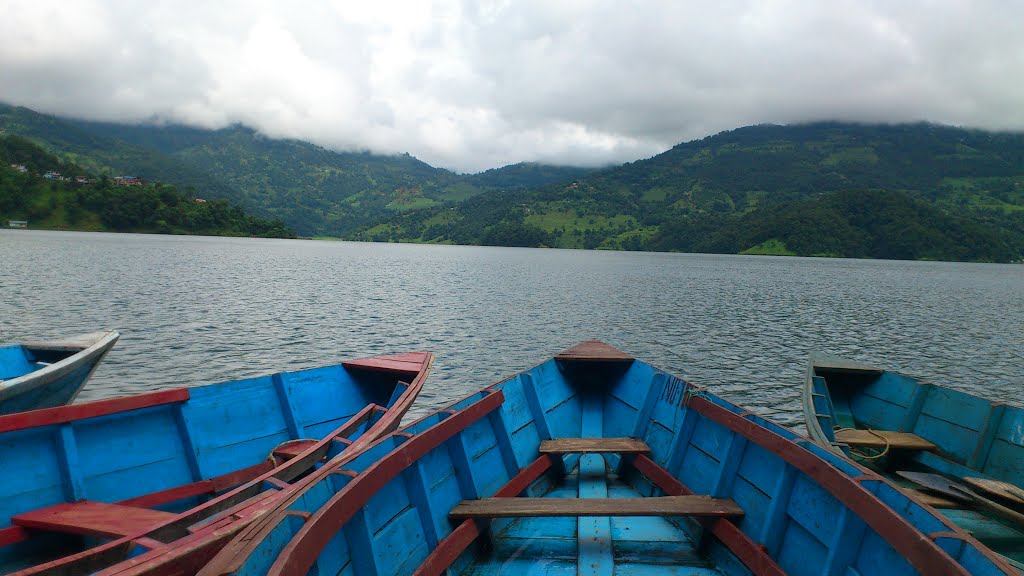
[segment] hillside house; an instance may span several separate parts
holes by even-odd
[[[27,167],[21,164],[20,164],[13,163],[9,166],[20,173],[27,173],[28,171]]]
[[[113,181],[114,185],[127,186],[141,186],[145,183],[142,179],[135,176],[114,176]]]
[[[58,180],[63,180],[61,173],[56,171],[48,171],[42,175],[45,179]]]

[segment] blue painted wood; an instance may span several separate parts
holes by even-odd
[[[1003,419],[1006,413],[1007,405],[1000,403],[991,403],[989,414],[986,417],[980,433],[978,442],[974,450],[966,460],[965,465],[970,468],[977,470],[984,469],[997,434]]]
[[[0,456],[6,465],[0,468],[0,530],[11,529],[13,517],[59,504],[85,500],[114,503],[180,487],[263,464],[273,449],[281,442],[319,430],[333,431],[367,405],[367,401],[386,403],[399,390],[407,390],[398,380],[410,374],[345,368],[339,365],[178,390],[57,409],[30,415],[19,414],[0,417]],[[71,555],[105,543],[103,539],[61,538],[40,529],[23,536],[0,541],[0,573],[12,566],[29,566],[43,558],[52,559],[60,552]],[[192,492],[178,501],[154,503],[163,511],[182,513],[205,501],[206,497]],[[224,490],[232,485],[216,484],[216,490]],[[281,488],[263,483],[264,490]]]
[[[916,385],[904,418],[900,431],[909,432],[913,430],[930,392],[935,387],[931,384],[927,383],[918,383]]]
[[[61,474],[64,481],[67,501],[73,502],[84,500],[87,496],[80,469],[78,451],[74,433],[70,424],[59,425],[59,437]]]
[[[577,535],[577,563],[579,567],[578,574],[588,576],[612,576],[614,569],[610,519],[606,517],[578,518]],[[600,454],[587,454],[581,456],[579,462],[578,498],[608,498],[605,460]],[[603,413],[602,399],[595,394],[591,393],[585,395],[582,402],[581,437],[602,437],[603,432],[602,411]]]
[[[363,511],[359,511],[344,527],[344,531],[347,541],[355,576],[377,576],[379,573],[373,548],[372,535]]]
[[[360,454],[344,464],[361,475],[346,485],[345,506],[360,506],[355,487],[373,487],[377,494],[343,528],[353,556],[374,557],[378,574],[411,575],[427,552],[449,546],[455,536],[445,513],[465,498],[491,496],[535,454],[552,429],[569,430],[578,423],[577,437],[606,437],[625,430],[650,440],[651,460],[664,463],[668,473],[696,492],[734,499],[747,513],[736,525],[754,546],[762,544],[780,568],[793,575],[913,573],[912,567],[897,551],[897,547],[843,500],[834,486],[822,486],[766,446],[786,445],[840,476],[859,478],[865,472],[831,452],[812,445],[785,428],[750,415],[742,422],[771,435],[771,442],[753,439],[687,405],[684,383],[636,360],[628,369],[601,370],[601,365],[576,365],[565,360],[545,364],[494,386],[506,394],[503,407],[458,430],[417,460],[402,452],[402,446],[414,446],[422,437],[416,436],[387,453]],[[521,518],[493,523],[481,541],[461,542],[451,573],[477,576],[516,573],[585,574],[749,574],[749,568],[718,538],[701,538],[704,528],[677,518]],[[655,493],[648,478],[629,465],[616,474],[602,455],[585,453],[574,466],[556,470],[534,483],[534,496],[549,498],[645,497]],[[894,517],[920,529],[920,546],[929,542],[924,534],[955,530],[933,511],[914,504],[905,494],[877,479],[847,484],[862,497],[891,508]],[[1004,568],[969,540],[956,553],[970,563],[972,574],[1000,574]],[[347,557],[327,549],[301,552],[314,555],[319,574],[347,571]],[[337,526],[318,525],[313,519],[291,542],[297,546],[318,530],[338,530]],[[737,415],[743,410],[702,390],[701,397]],[[397,475],[377,486],[372,471],[394,468]],[[305,557],[277,559],[284,563],[312,561]],[[554,413],[560,416],[574,416],[556,424]],[[452,410],[473,409],[469,403]],[[359,575],[359,561],[350,563]],[[296,563],[297,574],[308,570]],[[635,389],[639,381],[649,390]]]
[[[758,539],[773,556],[779,553],[782,546],[787,524],[789,520],[788,513],[789,500],[792,494],[797,474],[796,469],[789,465],[783,467],[783,472],[778,478],[770,503],[768,507],[765,520]]]
[[[175,412],[175,419],[177,423],[182,444],[182,450],[192,476],[192,479],[196,481],[208,477],[203,473],[193,439],[193,433],[184,412],[182,404],[176,404],[173,409]]]
[[[291,439],[299,439],[305,437],[305,430],[297,420],[294,407],[290,398],[288,388],[283,379],[281,374],[275,374],[271,376],[273,384],[289,435]]]
[[[971,476],[1001,480],[1024,487],[1024,429],[1018,432],[1019,442],[1000,440],[1008,430],[1007,422],[1024,422],[1024,410],[1018,407],[1005,405],[891,372],[855,366],[840,370],[816,366],[812,360],[805,392],[805,414],[808,418],[808,430],[812,438],[826,448],[836,449],[829,441],[829,434],[812,422],[808,402],[808,390],[823,392],[832,399],[841,398],[849,403],[855,427],[912,432],[938,446],[937,453],[917,452],[902,456],[891,453],[889,457],[871,460],[871,467],[890,477],[898,470],[908,469],[945,475],[958,480]],[[1013,557],[1017,549],[1024,549],[1024,538],[1018,541],[981,537],[982,541],[997,552]],[[906,514],[919,516],[918,521],[924,522],[916,505],[907,505]],[[899,498],[879,487],[879,494],[894,501]],[[860,458],[859,452],[851,451],[853,458]]]
[[[430,495],[423,471],[421,462],[417,462],[405,472],[406,487],[410,504],[415,507],[421,517],[420,522],[422,526],[426,544],[430,548],[436,547],[440,540],[438,536],[438,530],[434,515],[431,510],[431,502]]]
[[[0,346],[0,415],[65,405],[73,401],[97,367],[119,338],[117,331],[107,331],[81,335],[59,340]]]

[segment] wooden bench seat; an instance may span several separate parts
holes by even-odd
[[[63,503],[14,516],[11,521],[15,526],[65,533],[101,536],[109,538],[117,538],[145,532],[152,527],[176,518],[175,514],[169,512],[91,501],[81,501],[73,503]]]
[[[843,429],[836,432],[836,442],[844,443],[854,447],[860,447],[880,449],[885,449],[888,445],[889,449],[900,449],[934,451],[938,447],[931,442],[913,433],[878,430]]]
[[[636,438],[621,437],[617,438],[561,438],[542,441],[540,447],[540,453],[553,454],[618,453],[625,454],[649,453],[650,449],[643,441]]]
[[[706,496],[663,496],[661,497],[629,498],[487,498],[475,500],[464,500],[453,508],[449,515],[451,519],[514,517],[659,516],[740,517],[745,513],[734,501],[727,499],[717,499]]]

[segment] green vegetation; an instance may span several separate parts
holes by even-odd
[[[383,156],[363,152],[337,153],[304,142],[272,139],[240,126],[213,131],[173,126],[126,126],[59,119],[0,104],[0,129],[27,137],[64,161],[100,176],[129,173],[186,189],[193,185],[208,199],[226,199],[261,217],[279,218],[305,236],[337,236],[357,240],[791,255],[993,261],[1024,260],[1024,136],[923,124],[875,125],[824,123],[790,126],[752,126],[677,145],[661,155],[601,171],[523,163],[467,176],[435,168],[407,155]],[[54,221],[66,225],[67,213],[54,208]],[[36,193],[37,202],[51,202],[46,194]],[[169,230],[179,226],[162,217]],[[86,224],[107,227],[100,219]]]
[[[154,232],[159,233],[275,237],[294,238],[296,233],[281,222],[255,218],[224,200],[196,200],[194,188],[182,193],[173,186],[158,184],[135,186],[116,185],[107,175],[96,178],[77,165],[62,161],[29,141],[15,136],[0,137],[0,223],[5,226],[8,220],[27,220],[32,228],[98,231]]]
[[[302,141],[270,138],[239,125],[215,131],[176,126],[122,125],[62,119],[0,104],[0,129],[29,138],[56,155],[97,174],[135,174],[148,180],[165,182],[183,188],[194,186],[210,198],[226,199],[259,216],[281,219],[304,236],[339,236],[392,215],[438,206],[449,206],[472,197],[494,191],[524,190],[565,181],[591,173],[591,169],[544,166],[537,164],[518,164],[473,175],[460,175],[447,170],[435,168],[408,155],[378,155],[365,152],[335,152]]]
[[[741,251],[740,254],[749,255],[765,255],[788,256],[796,256],[797,254],[787,248],[784,242],[776,238],[772,238],[761,243]]]
[[[467,200],[453,208],[429,208],[389,218],[350,234],[353,239],[388,241],[450,241],[476,245],[503,237],[557,247],[909,259],[1016,261],[1024,257],[1024,135],[971,131],[926,124],[883,126],[820,123],[797,126],[753,126],[679,145],[656,157],[518,194],[488,194],[486,202]],[[444,211],[443,224],[435,219]]]

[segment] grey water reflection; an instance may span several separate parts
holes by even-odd
[[[1018,402],[1024,390],[1024,266],[1005,265],[577,251],[26,231],[0,231],[0,342],[50,337],[114,327],[123,337],[79,398],[84,400],[309,367],[364,355],[422,349],[437,353],[434,372],[413,413],[419,414],[541,361],[582,339],[601,338],[657,366],[679,373],[736,402],[790,425],[800,423],[799,390],[810,351],[849,356],[999,400]]]

